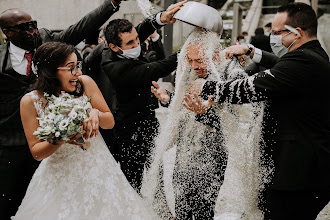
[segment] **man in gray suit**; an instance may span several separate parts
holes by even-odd
[[[75,24],[63,31],[56,33],[44,28],[38,30],[37,23],[30,15],[18,9],[8,9],[0,14],[0,26],[7,38],[7,42],[4,46],[0,48],[0,177],[1,181],[0,186],[0,219],[8,219],[15,214],[25,194],[26,189],[33,174],[38,164],[31,156],[21,123],[19,106],[21,97],[25,94],[27,89],[35,82],[36,77],[31,70],[31,62],[34,51],[43,43],[51,41],[60,41],[75,45],[84,39],[89,37],[90,33],[96,32],[109,18],[113,14],[118,11],[121,0],[106,0],[103,4],[85,16]]]

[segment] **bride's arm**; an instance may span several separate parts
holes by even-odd
[[[99,126],[104,129],[111,129],[114,127],[115,123],[114,118],[102,94],[97,85],[94,81],[93,79],[86,75],[83,75],[79,77],[79,79],[84,87],[85,94],[89,97],[91,97],[91,103],[93,108],[90,113],[89,121],[85,124],[84,123],[84,128],[86,131],[84,137],[87,138],[87,134],[89,134],[91,130],[93,130],[92,131],[89,137],[91,137],[98,134],[98,126]],[[93,124],[93,129],[92,127]]]
[[[36,110],[34,106],[34,103],[30,95],[25,95],[22,99],[20,103],[20,110],[21,118],[25,134],[31,153],[34,158],[35,159],[39,161],[50,156],[51,155],[64,143],[63,141],[59,141],[57,146],[49,143],[49,142],[44,141],[40,141],[33,133],[39,126],[38,118]]]

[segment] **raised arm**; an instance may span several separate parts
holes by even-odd
[[[68,43],[73,45],[77,44],[84,39],[89,37],[92,34],[98,31],[98,30],[113,14],[119,10],[119,5],[120,1],[110,0],[105,0],[103,4],[92,11],[86,15],[80,20],[76,23],[72,25],[68,28],[58,33],[52,32],[46,29],[40,29],[40,34],[44,42],[41,43],[52,41],[59,41]]]
[[[138,87],[142,85],[146,85],[150,86],[152,81],[156,81],[160,78],[166,76],[176,69],[177,65],[177,52],[167,58],[162,60],[149,63],[144,63],[140,65],[136,65],[130,60],[122,60],[117,62],[107,61],[101,64],[103,69],[108,75],[111,81],[115,82],[119,86],[123,86]],[[142,62],[137,60],[136,62]],[[128,68],[131,71],[127,71]]]
[[[86,95],[91,98],[91,103],[93,108],[91,111],[89,115],[89,119],[83,126],[85,131],[84,135],[85,139],[87,139],[96,135],[98,135],[98,130],[99,126],[104,129],[111,129],[114,127],[115,123],[114,118],[102,94],[93,79],[88,76],[84,75],[79,77],[79,79],[82,83],[84,87]]]
[[[142,23],[135,27],[138,34],[139,34],[139,38],[141,42],[143,42],[158,28],[162,27],[162,25],[175,23],[176,19],[173,18],[174,13],[178,11],[183,4],[187,2],[187,0],[185,0],[169,6],[166,11],[157,14],[152,16],[151,18],[146,18]]]

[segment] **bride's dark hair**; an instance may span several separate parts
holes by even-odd
[[[51,95],[58,95],[62,87],[61,83],[57,77],[57,68],[64,64],[69,56],[76,51],[73,46],[65,43],[59,42],[49,42],[40,46],[37,50],[33,58],[33,67],[35,74],[37,74],[38,78],[33,88],[34,89],[40,92],[45,92]],[[67,92],[76,96],[81,96],[83,93],[83,87],[80,81],[78,79],[76,89],[74,92]]]

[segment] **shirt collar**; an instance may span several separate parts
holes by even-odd
[[[26,50],[23,49],[18,47],[11,42],[10,43],[9,52],[20,62],[22,62],[24,58],[25,52],[26,54]]]

